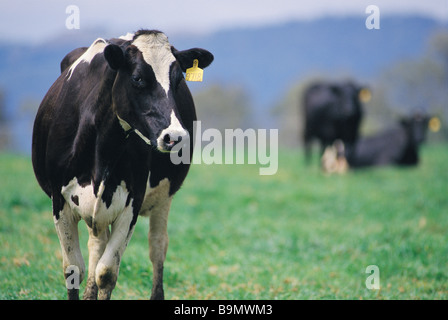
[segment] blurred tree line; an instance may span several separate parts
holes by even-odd
[[[372,98],[369,102],[364,104],[364,116],[361,128],[361,135],[369,135],[393,125],[402,117],[417,112],[424,112],[431,116],[438,116],[442,123],[441,131],[427,136],[432,140],[448,140],[448,32],[440,31],[429,39],[425,53],[417,58],[399,61],[383,69],[373,81],[365,81],[350,77],[336,77],[332,75],[312,75],[298,82],[291,87],[282,100],[273,107],[272,114],[277,120],[280,140],[287,146],[296,146],[302,144],[303,121],[302,110],[303,96],[306,89],[310,84],[316,81],[331,81],[352,79],[360,85],[366,86],[372,91]]]
[[[209,128],[215,128],[219,130],[223,133],[226,128],[238,128],[245,129],[253,126],[252,118],[253,114],[249,97],[243,87],[234,85],[229,85],[213,84],[206,89],[201,91],[194,95],[194,99],[198,118],[201,122],[202,130]]]
[[[407,114],[411,111],[416,110],[421,110],[431,115],[436,115],[440,117],[445,125],[442,131],[446,138],[448,133],[447,127],[448,121],[448,32],[439,32],[432,37],[429,41],[427,50],[423,56],[416,59],[412,59],[401,61],[387,69],[382,73],[377,83],[377,87],[380,93],[384,95],[389,108],[400,114]]]
[[[371,100],[364,104],[364,116],[361,128],[361,135],[370,135],[396,124],[401,117],[409,115],[415,112],[424,112],[431,116],[438,116],[442,123],[441,131],[428,135],[429,140],[448,140],[448,31],[440,31],[432,36],[429,40],[425,51],[420,57],[398,61],[380,70],[376,77],[368,81],[354,77],[329,74],[312,74],[292,84],[290,88],[285,88],[285,95],[271,109],[271,116],[275,121],[274,127],[279,128],[279,140],[283,146],[301,146],[303,126],[302,106],[304,92],[309,85],[316,81],[329,81],[352,80],[362,86],[366,86],[371,90],[372,96]],[[195,101],[198,117],[202,122],[202,128],[216,128],[220,130],[227,128],[247,128],[258,125],[254,123],[256,106],[252,106],[250,100],[243,87],[232,85],[228,86],[215,84],[195,94]]]

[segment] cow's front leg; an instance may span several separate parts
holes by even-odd
[[[132,225],[133,216],[132,207],[126,207],[125,209],[112,224],[110,237],[103,254],[98,263],[95,270],[95,278],[98,289],[98,299],[104,300],[109,299],[114,288],[118,277],[119,269],[121,258],[125,250],[134,230],[135,224]]]
[[[149,240],[150,259],[153,266],[153,284],[151,298],[153,300],[164,300],[163,279],[163,271],[168,245],[169,237],[168,239],[167,226],[168,218],[172,197],[167,197],[166,199],[162,200],[151,210],[150,217]]]
[[[55,226],[62,250],[64,276],[66,279],[67,294],[69,300],[79,300],[79,284],[83,281],[85,270],[85,266],[79,245],[78,226],[79,218],[75,216],[67,204],[64,204],[63,209],[58,214],[58,218],[54,217]]]
[[[89,260],[88,275],[86,287],[84,292],[83,299],[88,300],[97,300],[98,288],[95,278],[95,273],[97,265],[105,250],[110,234],[109,228],[107,226],[99,235],[95,235],[92,228],[88,227],[89,235],[88,245],[89,253]]]

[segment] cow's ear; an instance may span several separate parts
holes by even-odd
[[[124,63],[125,62],[124,53],[120,46],[112,44],[109,45],[104,48],[104,55],[106,60],[111,68],[115,70],[118,70]]]
[[[176,58],[180,65],[183,72],[187,72],[185,71],[193,66],[193,62],[196,58],[198,61],[198,67],[202,69],[206,68],[211,64],[215,57],[208,51],[204,49],[199,48],[195,48],[187,50],[182,51],[178,51],[172,46],[172,53]]]

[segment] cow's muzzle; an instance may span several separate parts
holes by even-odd
[[[179,135],[176,136],[176,135],[166,133],[163,139],[162,145],[158,144],[158,147],[160,151],[165,152],[171,152],[175,146],[181,142],[185,136]]]
[[[172,149],[181,142],[186,140],[189,136],[188,130],[185,130],[175,115],[173,110],[171,114],[169,127],[168,127],[161,132],[157,140],[157,147],[159,151],[164,152],[172,152],[177,151]]]

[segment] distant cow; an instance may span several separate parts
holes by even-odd
[[[325,148],[331,145],[337,140],[341,140],[345,146],[347,154],[352,152],[352,148],[358,137],[359,128],[363,113],[360,98],[360,93],[363,88],[351,82],[339,83],[317,83],[310,86],[306,91],[304,97],[304,133],[303,135],[306,160],[309,164],[311,155],[311,143],[314,138],[320,142],[321,146],[321,154],[323,154]]]
[[[406,166],[417,165],[419,161],[419,145],[425,140],[429,119],[428,117],[420,114],[416,114],[412,116],[402,119],[397,127],[385,131],[371,137],[360,138],[356,144],[355,151],[350,157],[347,157],[350,167],[359,167],[389,165],[401,165]]]
[[[170,153],[179,141],[189,141],[192,146],[193,123],[196,119],[195,106],[182,72],[193,66],[193,61],[198,58],[199,68],[205,68],[213,61],[213,55],[204,49],[194,49],[179,51],[172,47],[164,33],[152,30],[141,30],[125,39],[97,39],[90,47],[77,49],[68,54],[61,63],[62,73],[49,90],[39,107],[34,124],[32,146],[32,160],[36,177],[41,187],[52,200],[54,221],[62,250],[64,276],[68,278],[76,273],[81,283],[85,275],[85,267],[79,244],[77,224],[82,218],[88,226],[89,265],[86,288],[84,294],[85,299],[109,299],[117,280],[121,258],[132,235],[138,215],[149,216],[150,223],[149,236],[150,257],[153,267],[153,283],[151,299],[163,299],[163,266],[168,245],[167,218],[173,196],[179,189],[189,170],[189,164],[173,164],[170,159]],[[78,283],[71,283],[67,287],[68,299],[79,299]]]

